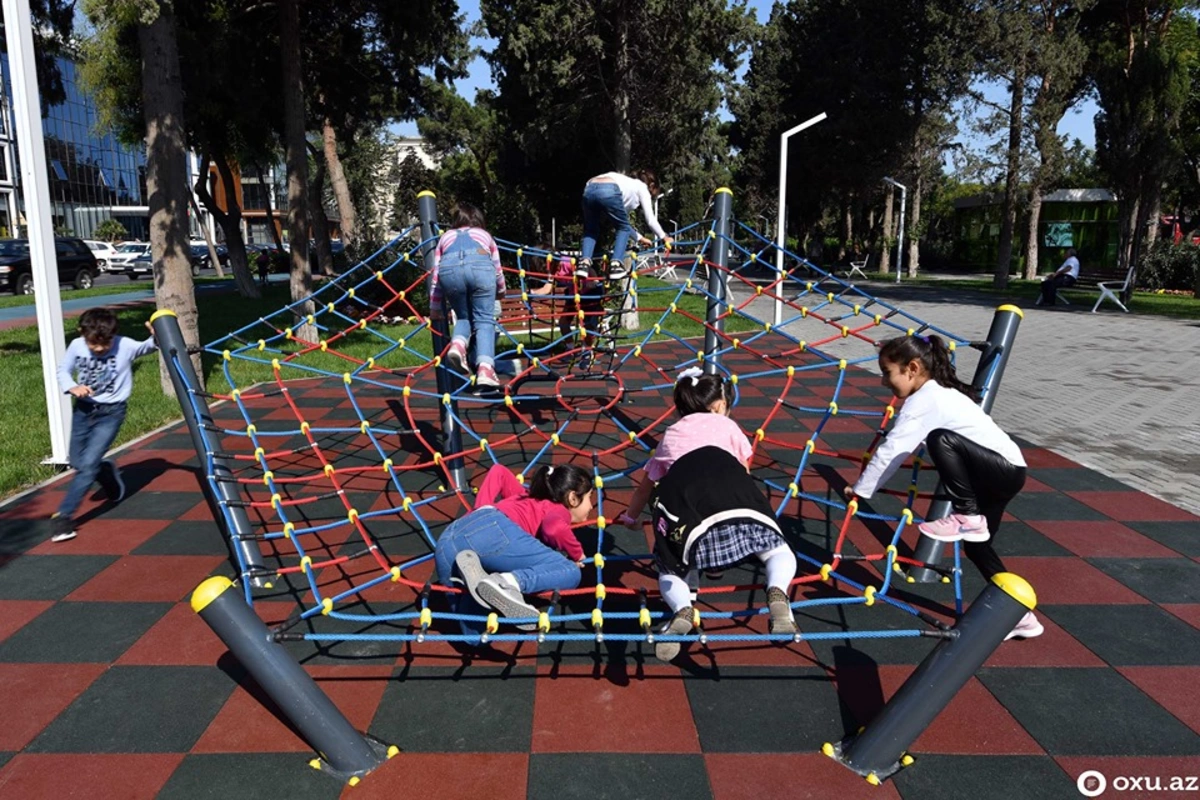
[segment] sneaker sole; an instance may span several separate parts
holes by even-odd
[[[1038,622],[1035,629],[1032,627],[1025,631],[1019,632],[1015,630],[1010,632],[1005,638],[1005,642],[1012,639],[1029,639],[1038,637],[1044,633],[1044,627]]]
[[[51,537],[50,541],[56,543],[68,541],[77,537],[77,532],[71,532],[69,533],[57,534]]]
[[[445,359],[448,365],[458,371],[463,371],[464,367],[464,358],[457,352],[452,350],[447,352]]]
[[[482,567],[477,554],[471,550],[465,550],[457,554],[454,562],[464,582],[469,593],[477,603],[484,606],[488,605],[478,592],[477,588],[480,581],[487,577],[488,573]]]
[[[969,542],[982,542],[990,539],[990,532],[986,530],[963,532],[951,535],[934,534],[926,531],[923,527],[917,526],[921,534],[937,541],[944,542],[966,541]]]
[[[482,602],[489,607],[493,608],[503,616],[509,618],[536,617],[540,614],[535,607],[526,603],[515,601],[488,582],[477,587],[477,597],[482,598]],[[537,630],[537,623],[522,623],[516,625],[518,630],[527,631]]]
[[[655,657],[660,660],[666,662],[672,661],[680,654],[683,642],[655,642]],[[673,620],[664,635],[684,635],[691,632],[693,626],[685,620]]]

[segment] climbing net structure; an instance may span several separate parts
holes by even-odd
[[[658,280],[637,269],[616,291],[636,313],[587,302],[579,285],[552,280],[560,254],[501,241],[510,290],[498,322],[499,391],[486,392],[442,361],[446,339],[433,335],[425,301],[423,257],[436,241],[437,225],[415,227],[308,297],[203,346],[206,359],[217,361],[205,391],[189,385],[185,406],[217,508],[230,535],[247,602],[283,594],[300,600],[293,614],[276,628],[276,636],[321,642],[390,641],[654,640],[653,623],[668,612],[656,593],[649,532],[612,525],[664,430],[676,418],[670,397],[677,372],[692,365],[719,370],[737,394],[732,414],[754,445],[753,474],[770,500],[802,566],[792,590],[801,639],[944,636],[949,625],[899,595],[894,584],[912,561],[902,537],[920,517],[914,504],[931,491],[935,476],[916,453],[905,489],[884,491],[862,506],[842,500],[841,488],[858,474],[896,410],[873,372],[876,342],[894,335],[937,332],[955,349],[969,343],[776,246],[752,227],[727,219],[701,221],[680,230],[674,254],[649,254],[674,269],[673,281]],[[502,463],[523,480],[542,464],[580,463],[594,473],[597,515],[576,530],[588,556],[581,588],[532,599],[541,610],[536,632],[521,632],[505,617],[470,617],[486,631],[477,637],[463,634],[444,596],[458,591],[433,574],[433,548],[440,528],[473,509],[473,491],[491,466]],[[765,634],[765,596],[753,566],[700,585],[701,627],[681,640],[748,642],[792,637]],[[884,608],[901,613],[859,630],[821,631],[807,625],[805,613],[827,606]],[[939,567],[961,613],[959,571]]]

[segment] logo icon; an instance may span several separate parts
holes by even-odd
[[[1107,789],[1107,781],[1104,775],[1100,772],[1096,770],[1088,770],[1081,773],[1077,780],[1077,789],[1084,797],[1093,798],[1099,796]]]

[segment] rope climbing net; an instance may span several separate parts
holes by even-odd
[[[667,612],[657,599],[647,531],[612,526],[661,434],[674,418],[671,396],[677,371],[692,365],[718,369],[734,385],[733,415],[754,446],[752,473],[771,502],[802,566],[792,591],[802,639],[943,636],[949,626],[895,594],[892,583],[913,560],[901,555],[901,537],[915,522],[914,502],[928,496],[933,477],[917,452],[906,491],[879,493],[869,507],[842,501],[840,487],[859,473],[895,412],[892,398],[863,364],[875,364],[875,343],[892,335],[937,332],[953,350],[971,342],[942,330],[775,245],[748,225],[708,220],[680,229],[671,260],[673,283],[634,272],[621,284],[606,283],[604,303],[587,303],[588,288],[554,279],[560,254],[500,241],[510,288],[497,322],[500,390],[480,391],[470,374],[455,372],[443,359],[445,340],[430,334],[422,259],[435,242],[436,228],[411,228],[367,259],[300,300],[203,346],[206,359],[217,362],[204,391],[192,385],[182,401],[200,419],[207,401],[224,401],[193,434],[219,512],[232,538],[247,602],[281,591],[300,600],[294,613],[275,629],[279,639],[424,641],[654,640],[653,623]],[[440,596],[460,590],[439,584],[431,566],[437,530],[473,508],[473,489],[493,464],[509,466],[522,482],[541,464],[583,464],[594,476],[597,515],[576,530],[587,553],[583,587],[533,599],[541,610],[534,633],[521,632],[510,618],[451,614]],[[805,609],[847,605],[887,606],[913,615],[911,627],[806,633]],[[720,603],[701,614],[699,632],[669,639],[710,642],[785,639],[751,629],[767,608],[748,600],[731,609]],[[700,586],[699,595],[761,597],[757,574],[735,572],[741,581]],[[953,568],[938,568],[962,610],[957,549]],[[457,631],[461,618],[476,622],[485,632],[475,637]],[[262,550],[264,564],[246,558],[246,543]],[[776,304],[783,313],[779,325],[769,321]]]

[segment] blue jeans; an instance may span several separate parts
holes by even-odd
[[[633,234],[633,229],[623,203],[620,188],[614,183],[588,183],[585,188],[582,201],[583,221],[582,258],[591,259],[602,230],[602,225],[606,220],[614,226],[616,233],[612,258],[615,262],[623,259],[628,242]]]
[[[71,518],[96,479],[100,466],[107,451],[115,439],[126,415],[126,402],[103,404],[77,400],[73,411],[69,457],[70,465],[77,471],[58,510],[60,517]]]
[[[451,334],[453,340],[459,340],[465,349],[473,330],[475,337],[477,365],[494,365],[495,343],[495,323],[494,306],[496,299],[496,270],[489,256],[472,251],[453,249],[443,255],[439,267],[439,280],[445,304],[455,312],[456,321]]]
[[[522,592],[528,594],[546,591],[577,588],[581,578],[581,570],[573,561],[535,538],[493,507],[482,507],[453,522],[443,531],[436,544],[435,559],[440,583],[447,585],[454,574],[454,559],[461,550],[475,550],[482,567],[489,572],[507,572],[514,575]],[[465,591],[459,595],[451,595],[451,603],[457,614],[487,614]],[[462,623],[463,633],[477,633],[481,628],[475,624]]]

